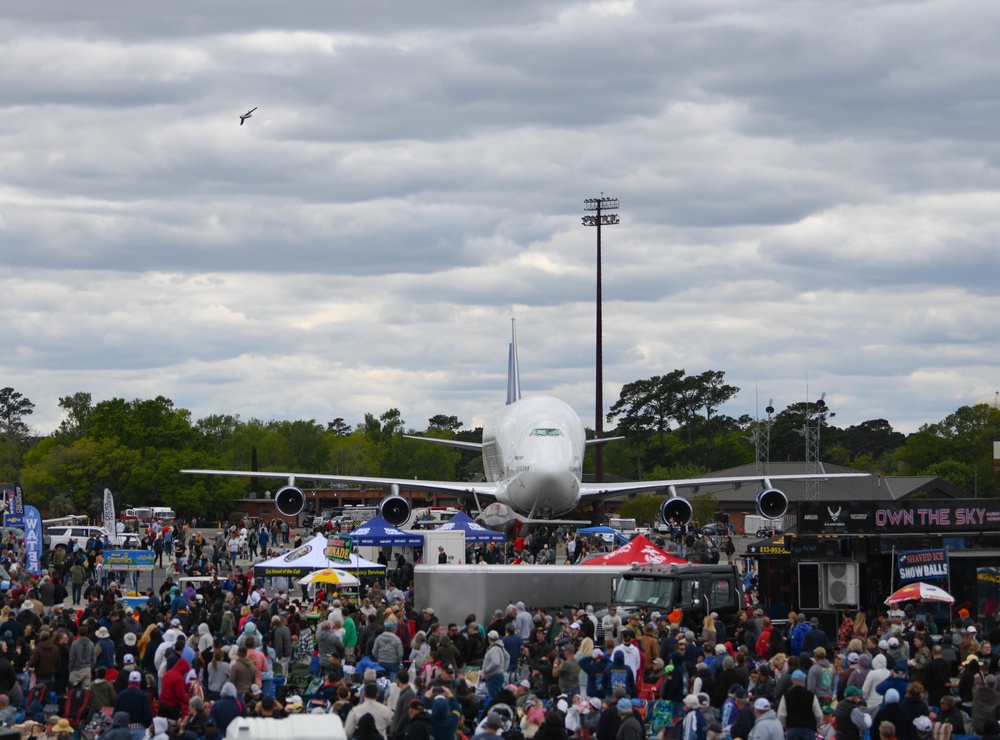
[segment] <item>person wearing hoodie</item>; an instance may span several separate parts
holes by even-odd
[[[444,694],[436,696],[432,695],[433,689],[425,693],[424,705],[429,708],[431,729],[434,740],[455,740],[457,730],[461,716],[461,707],[459,703],[449,690],[445,689]]]
[[[177,720],[181,719],[181,714],[188,701],[186,675],[190,669],[190,665],[186,659],[180,657],[175,664],[165,673],[160,687],[158,712],[159,716]]]
[[[491,700],[493,699],[503,686],[509,662],[509,656],[500,639],[499,634],[495,631],[490,631],[487,636],[489,645],[484,656],[481,674],[481,679],[486,684],[487,694]]]
[[[826,648],[816,647],[813,652],[814,662],[807,672],[806,688],[815,695],[821,705],[831,703],[836,694],[837,675],[835,670],[827,658]]]
[[[998,720],[1000,716],[1000,693],[997,689],[997,677],[994,673],[984,677],[981,673],[975,676],[973,687],[973,699],[971,709],[971,724],[973,732],[978,735],[995,735],[1000,734],[1000,724]]]
[[[196,649],[199,654],[203,654],[214,646],[214,639],[211,633],[209,625],[205,622],[201,622],[198,627],[197,642]]]
[[[859,688],[863,688],[865,680],[871,669],[871,659],[868,653],[859,653],[857,667],[850,675],[847,681],[847,685],[854,685]]]
[[[611,661],[605,669],[603,683],[606,697],[611,699],[615,688],[623,688],[626,692],[626,696],[630,698],[635,695],[635,679],[630,668],[625,664],[625,656],[623,652],[615,652]]]
[[[116,699],[116,692],[113,684],[106,680],[106,669],[100,667],[95,673],[95,678],[90,688],[91,692],[91,700],[90,704],[93,709],[98,710],[108,707],[113,707]]]
[[[154,718],[144,737],[145,740],[168,740],[167,732],[169,725],[168,719],[161,716]]]
[[[603,698],[606,694],[604,687],[604,674],[608,664],[603,651],[595,647],[590,656],[585,656],[579,659],[580,669],[587,675],[586,696],[593,697]]]
[[[130,718],[128,713],[123,711],[115,712],[112,717],[112,727],[107,730],[98,737],[98,740],[132,740],[132,734],[129,727]]]
[[[872,658],[871,669],[865,679],[862,688],[864,697],[865,711],[873,716],[877,712],[883,701],[883,695],[876,688],[891,675],[887,667],[887,661],[884,654],[880,654]]]
[[[896,740],[916,740],[916,734],[912,723],[900,703],[901,697],[896,689],[888,689],[885,694],[883,706],[875,713],[872,723],[872,727],[879,727],[884,720],[892,723],[896,728]]]
[[[893,672],[891,676],[883,681],[876,687],[876,691],[884,696],[887,690],[891,688],[895,688],[901,697],[906,695],[909,683],[908,676],[908,667],[906,661],[899,660],[893,666]]]
[[[80,628],[79,636],[72,644],[69,650],[69,685],[80,685],[85,688],[89,685],[95,663],[96,654],[94,642],[88,638],[88,627],[85,622]]]
[[[221,736],[225,736],[229,724],[238,717],[245,716],[245,706],[238,700],[236,687],[231,682],[227,682],[222,689],[220,698],[213,703],[208,718],[215,723]]]

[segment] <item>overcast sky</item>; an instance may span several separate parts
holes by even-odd
[[[423,429],[432,414],[452,414],[474,427],[503,399],[511,316],[517,319],[523,392],[556,394],[594,425],[595,229],[581,225],[585,197],[619,197],[621,224],[603,230],[605,406],[625,383],[672,370],[723,370],[742,393],[722,410],[736,417],[826,395],[838,427],[882,417],[906,433],[1000,390],[1000,256],[1000,4],[992,0],[790,2],[739,0],[570,2],[566,0],[378,2],[220,0],[163,5],[95,0],[5,4],[0,17],[0,326],[2,383],[34,401],[33,429],[48,434],[61,420],[58,397],[88,390],[95,399],[168,397],[198,418],[217,412],[268,419],[360,420],[398,406],[409,427]]]

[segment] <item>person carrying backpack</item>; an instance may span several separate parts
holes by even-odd
[[[826,650],[820,646],[813,650],[814,662],[807,675],[806,687],[819,701],[821,705],[830,703],[836,694],[837,676],[834,668],[826,658]]]

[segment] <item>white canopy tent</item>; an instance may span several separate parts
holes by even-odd
[[[332,567],[359,576],[383,576],[386,569],[384,565],[364,559],[352,552],[350,562],[333,562],[326,556],[327,538],[323,535],[318,535],[289,552],[253,566],[255,576],[288,577],[301,577],[313,571]]]

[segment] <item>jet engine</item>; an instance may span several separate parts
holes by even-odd
[[[305,502],[305,496],[302,490],[294,486],[285,486],[278,490],[274,497],[275,508],[283,515],[289,517],[296,517],[303,509]]]
[[[758,510],[760,515],[768,519],[778,519],[784,516],[788,507],[788,501],[786,496],[782,491],[775,488],[766,488],[759,493],[756,500]]]
[[[378,506],[379,514],[388,522],[394,526],[400,526],[406,523],[410,517],[411,511],[410,503],[395,491],[392,494],[381,501]]]
[[[693,516],[693,507],[689,501],[677,495],[675,490],[671,487],[670,492],[670,497],[663,501],[660,510],[660,514],[662,521],[666,524],[671,520],[678,525],[685,525],[689,523]]]

